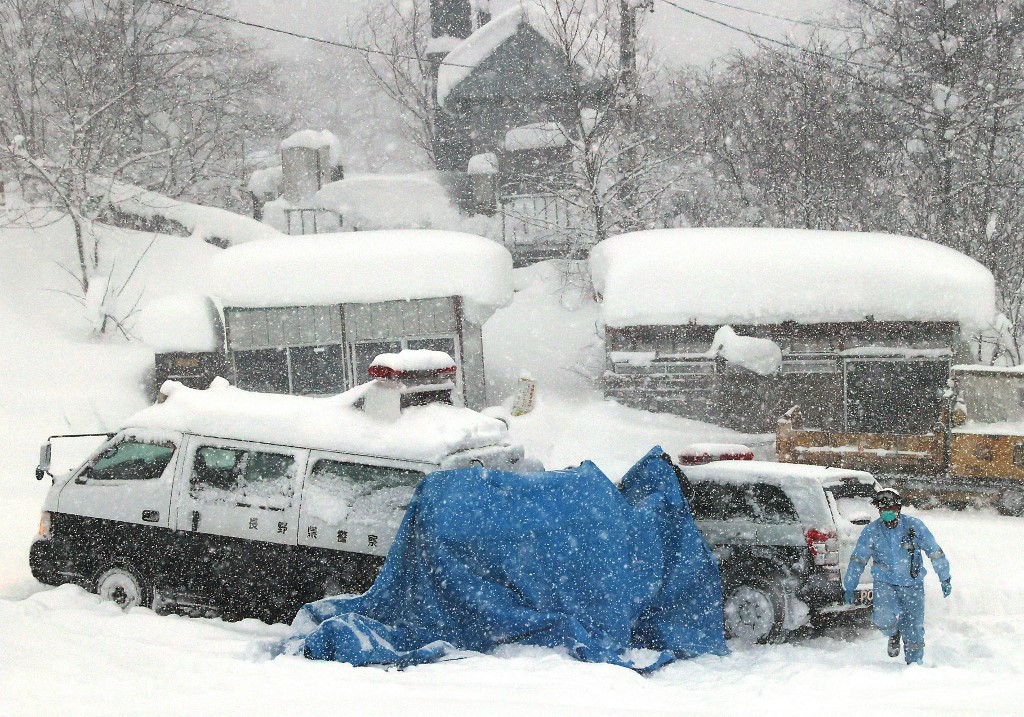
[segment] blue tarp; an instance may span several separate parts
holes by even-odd
[[[581,660],[616,664],[647,672],[676,659],[705,654],[726,655],[718,564],[694,523],[672,466],[661,458],[662,450],[656,446],[626,474],[619,489],[590,461],[572,469],[525,474],[498,472],[475,468],[429,474],[418,487],[381,572],[371,589],[360,597],[324,599],[301,608],[286,648],[307,657],[355,664],[414,664],[436,660],[452,649],[485,651],[511,643],[556,647]],[[656,652],[629,652],[642,647]]]

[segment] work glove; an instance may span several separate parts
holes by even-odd
[[[855,595],[855,587],[846,587],[844,595],[844,600],[845,604],[850,605],[854,605]]]
[[[946,580],[941,582],[942,593],[944,598],[947,598],[951,594],[952,588],[950,580]]]

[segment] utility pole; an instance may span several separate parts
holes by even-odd
[[[622,196],[626,209],[625,230],[639,229],[637,177],[641,155],[638,133],[640,106],[639,83],[637,63],[637,13],[646,10],[653,11],[653,0],[620,0],[620,80],[619,85],[621,119],[625,129],[624,138],[626,145],[623,155],[623,170],[624,178]]]

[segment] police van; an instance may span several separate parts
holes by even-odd
[[[447,354],[431,351],[405,351],[379,356],[369,369],[373,380],[335,397],[306,397],[246,392],[217,379],[207,390],[195,390],[171,381],[163,385],[159,402],[135,415],[76,469],[54,478],[29,558],[33,575],[46,584],[76,583],[125,607],[139,605],[195,615],[252,616],[271,621],[291,618],[302,604],[333,594],[365,591],[378,573],[419,480],[431,471],[477,465],[502,470],[539,470],[540,464],[524,458],[523,448],[511,443],[504,421],[450,403],[456,366]],[[57,436],[42,447],[38,478],[50,474],[51,452]]]

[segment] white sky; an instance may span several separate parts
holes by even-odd
[[[704,62],[722,55],[733,48],[749,46],[749,39],[740,33],[687,14],[659,0],[655,0],[655,12],[646,19],[645,30],[666,62],[672,64]],[[349,18],[357,17],[364,4],[361,0],[291,0],[286,3],[279,0],[233,0],[240,18],[327,39],[344,40],[346,35],[345,25]],[[677,4],[728,23],[766,36],[783,39],[790,33],[799,33],[801,26],[721,6],[707,0],[674,0]],[[824,11],[836,3],[826,0],[721,0],[727,3],[786,17],[801,19]],[[287,53],[299,42],[260,31],[260,38]],[[491,0],[494,11],[499,12],[515,4],[519,0]]]

